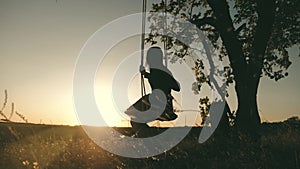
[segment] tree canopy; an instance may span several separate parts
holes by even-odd
[[[218,52],[218,58],[223,61],[226,57],[229,61],[229,65],[224,67],[223,75],[227,78],[227,85],[231,84],[235,81],[235,89],[237,94],[239,107],[236,113],[240,114],[241,123],[248,123],[248,125],[260,123],[256,100],[257,90],[260,78],[264,75],[276,81],[288,76],[288,69],[292,63],[288,49],[294,46],[299,47],[300,21],[300,4],[298,0],[186,0],[166,0],[159,3],[154,3],[151,8],[151,12],[162,12],[164,11],[171,15],[184,19],[192,23],[199,29],[205,32],[211,43]],[[151,27],[151,32],[145,42],[153,44],[160,40],[166,43],[167,50],[173,61],[183,60],[188,56],[192,54],[194,50],[199,50],[192,47],[192,44],[201,38],[195,31],[189,27],[183,27],[174,20],[168,20],[165,30],[159,25],[164,24],[163,17],[154,13],[147,18],[152,22]],[[200,90],[203,83],[209,83],[209,76],[205,75],[201,60],[196,60],[194,69],[195,71],[196,78]],[[185,38],[189,38],[189,44],[183,43],[177,39],[167,35],[174,34],[178,37]],[[166,36],[162,35],[162,31],[166,31]],[[246,121],[253,121],[251,124]]]

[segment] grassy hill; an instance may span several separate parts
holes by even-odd
[[[0,123],[0,168],[3,169],[43,168],[56,169],[60,168],[67,169],[79,168],[86,169],[90,168],[101,169],[169,169],[220,168],[244,168],[249,169],[256,168],[275,169],[273,168],[299,169],[300,163],[300,123],[298,119],[290,119],[286,121],[278,123],[264,123],[259,133],[259,137],[252,139],[244,135],[233,132],[224,134],[223,137],[213,136],[208,141],[203,144],[198,144],[198,138],[201,128],[193,128],[189,134],[182,142],[172,149],[160,155],[143,159],[134,159],[117,156],[104,150],[91,141],[80,126],[63,126],[45,125],[22,123]],[[117,128],[115,129],[124,134],[131,134],[131,128]],[[151,128],[151,132],[155,134],[163,131],[165,129]],[[106,128],[99,128],[100,132]]]

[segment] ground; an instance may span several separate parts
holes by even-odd
[[[170,168],[175,169],[214,168],[246,168],[279,169],[284,168],[289,169],[299,169],[300,163],[300,124],[299,119],[290,119],[283,122],[262,124],[261,129],[256,137],[252,138],[240,133],[235,132],[234,130],[224,134],[220,137],[215,135],[203,144],[198,144],[198,138],[201,128],[197,127],[193,128],[189,134],[184,140],[172,149],[158,156],[141,159],[136,159],[121,157],[110,153],[102,149],[89,139],[80,126],[61,126],[21,123],[12,123],[6,122],[0,123],[0,169],[43,168],[56,169],[60,168],[67,169],[79,168],[86,169],[90,168],[93,169],[142,169],[166,169]],[[124,134],[131,134],[131,128],[117,128],[115,129]],[[165,129],[150,128],[152,133],[159,133]],[[106,128],[99,128],[100,132]]]

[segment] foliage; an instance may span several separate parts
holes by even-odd
[[[201,125],[205,125],[204,124],[206,120],[209,115],[209,111],[211,103],[209,102],[209,98],[207,97],[203,98],[200,98],[200,106],[199,104],[200,113],[202,120]]]
[[[268,42],[268,46],[264,57],[264,71],[266,75],[272,79],[278,80],[286,76],[287,76],[286,71],[291,64],[287,49],[295,45],[299,45],[300,26],[300,22],[299,18],[300,14],[300,6],[297,0],[290,0],[286,1],[282,0],[275,0],[275,18],[272,27],[272,32]],[[175,16],[178,16],[191,22],[200,27],[203,32],[204,30],[216,49],[220,50],[220,59],[227,56],[226,49],[223,43],[219,43],[220,37],[220,33],[216,24],[217,21],[214,12],[209,5],[207,1],[203,0],[178,1],[172,0],[167,2],[166,12]],[[233,31],[242,44],[245,59],[249,62],[256,62],[259,58],[253,54],[254,37],[257,29],[258,19],[257,2],[253,0],[237,0],[228,2],[227,6],[231,5],[234,8],[230,11],[232,14],[232,24],[235,27],[228,31]],[[174,57],[183,58],[192,53],[187,51],[195,50],[182,43],[177,39],[161,35],[163,31],[167,31],[166,35],[175,33],[177,37],[184,36],[190,38],[190,45],[197,40],[201,40],[194,30],[182,27],[172,20],[168,20],[169,27],[162,26],[164,22],[163,14],[158,16],[156,13],[149,17],[149,21],[152,21],[151,29],[151,33],[145,42],[149,42],[156,43],[159,37],[163,42],[167,42],[167,49],[170,50]],[[152,5],[151,12],[159,12],[164,11],[165,4],[163,3],[164,2]],[[278,68],[283,71],[277,70]],[[161,30],[164,28],[167,30]],[[179,48],[181,50],[175,50]]]

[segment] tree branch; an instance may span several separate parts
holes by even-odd
[[[235,33],[238,35],[242,29],[243,30],[246,26],[246,23],[243,24],[238,28],[235,30]]]
[[[215,19],[218,24],[216,28],[218,32],[219,32],[222,39],[223,43],[226,48],[233,72],[235,80],[242,84],[246,81],[248,73],[246,67],[247,69],[247,64],[245,59],[243,55],[242,46],[242,45],[239,39],[237,38],[236,33],[234,30],[233,23],[232,19],[230,15],[228,3],[226,0],[207,0],[208,4],[212,8]]]
[[[206,18],[197,19],[190,22],[194,24],[199,28],[204,25],[210,25],[214,27],[216,27],[217,22],[216,21],[214,18],[210,17],[204,17]]]
[[[273,0],[266,0],[260,1],[262,0],[258,0],[256,1],[257,5],[258,21],[257,23],[256,32],[254,36],[252,51],[253,62],[251,64],[251,72],[257,79],[261,76],[263,64],[264,57],[268,42],[270,38],[273,25],[275,17],[275,1]],[[265,7],[268,6],[268,8]]]

